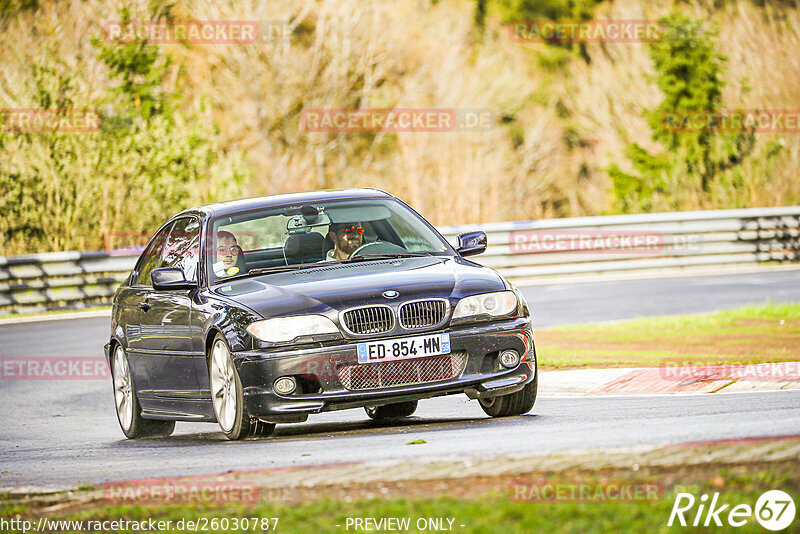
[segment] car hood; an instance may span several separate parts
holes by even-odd
[[[386,260],[349,264],[343,264],[279,273],[232,281],[216,288],[215,292],[238,302],[266,318],[304,313],[323,313],[331,309],[338,310],[367,304],[400,302],[420,298],[442,297],[457,300],[467,295],[506,289],[506,284],[502,277],[493,270],[459,258],[441,257],[423,257]],[[388,289],[399,292],[398,298],[388,299],[381,294]]]

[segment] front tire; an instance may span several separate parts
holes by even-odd
[[[533,381],[525,386],[522,390],[511,394],[483,399],[479,399],[480,406],[486,414],[492,417],[503,417],[521,415],[529,412],[534,406],[537,394],[538,384],[538,372]]]
[[[126,437],[130,439],[136,439],[146,437],[168,437],[173,433],[175,426],[175,421],[167,421],[144,419],[141,415],[141,411],[133,382],[127,357],[121,345],[115,345],[112,362],[112,382],[114,391],[116,411],[119,424]]]
[[[416,410],[418,405],[418,401],[407,401],[409,402],[404,402],[378,406],[371,406],[365,407],[365,411],[370,418],[377,421],[392,420],[403,418],[412,415]]]
[[[209,357],[209,373],[213,407],[220,429],[228,440],[238,440],[254,436],[265,437],[271,435],[275,428],[275,424],[263,422],[256,419],[251,419],[244,406],[243,391],[242,384],[225,340],[221,334],[217,334],[212,345]]]

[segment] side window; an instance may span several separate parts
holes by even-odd
[[[137,268],[137,277],[132,285],[151,285],[150,276],[150,272],[154,269],[160,267],[164,245],[168,235],[173,225],[171,224],[165,227],[156,235],[140,258]]]
[[[187,280],[197,280],[197,273],[200,250],[200,225],[197,218],[183,218],[177,220],[170,233],[162,253],[163,261],[160,267],[180,267],[184,272]]]

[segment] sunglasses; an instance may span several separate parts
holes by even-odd
[[[346,227],[344,228],[344,232],[348,234],[354,232],[358,233],[359,234],[364,234],[364,229],[362,228],[364,227],[352,225],[354,226]]]

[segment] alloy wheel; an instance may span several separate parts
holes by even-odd
[[[130,430],[133,420],[133,399],[131,375],[127,359],[121,346],[117,346],[115,350],[114,357],[113,374],[115,401],[117,413],[121,425],[125,431]]]
[[[213,346],[211,362],[211,373],[210,377],[213,405],[217,419],[223,431],[230,432],[234,425],[236,418],[236,406],[237,398],[236,383],[233,366],[228,348],[222,340],[217,340]]]

